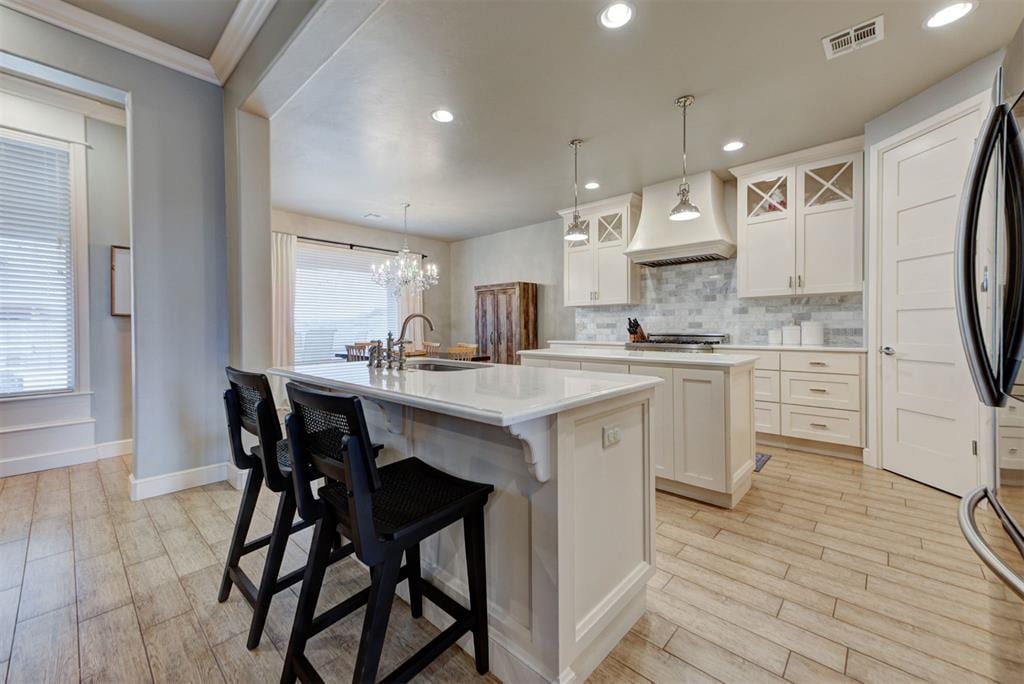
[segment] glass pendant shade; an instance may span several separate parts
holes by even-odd
[[[686,221],[693,220],[701,216],[700,210],[690,199],[689,188],[688,184],[681,184],[677,194],[679,201],[671,211],[669,218],[673,221]]]
[[[573,218],[564,236],[566,241],[574,242],[588,239],[589,235],[588,224],[582,220],[578,213],[574,213]]]
[[[407,237],[403,239],[403,246],[395,257],[387,259],[384,263],[371,266],[371,277],[374,283],[390,290],[395,297],[400,297],[405,289],[410,289],[414,292],[424,291],[439,283],[439,274],[437,265],[433,263],[428,264],[424,267],[422,263],[423,259],[421,255],[412,253],[408,246]],[[410,205],[405,204],[405,232],[407,236],[407,210]]]

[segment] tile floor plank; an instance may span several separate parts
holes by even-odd
[[[201,628],[192,613],[186,613],[144,630],[143,637],[153,678],[158,684],[184,682],[200,682],[205,684],[225,681],[214,656],[203,635]]]
[[[76,571],[78,603],[78,620],[83,621],[132,602],[132,597],[124,570],[120,553],[115,551],[76,562]]]
[[[81,622],[79,626],[79,639],[82,682],[133,684],[152,681],[147,657],[133,606],[129,604]]]
[[[44,682],[48,683],[79,682],[78,632],[74,606],[67,606],[18,623],[9,667],[8,682],[12,684]]]
[[[69,551],[64,553],[28,562],[26,565],[24,581],[22,585],[18,618],[19,622],[42,615],[63,607],[72,605],[76,602],[75,575],[73,552]]]

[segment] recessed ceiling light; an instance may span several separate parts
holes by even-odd
[[[971,12],[975,8],[976,2],[959,2],[947,6],[931,15],[925,23],[925,28],[937,28],[945,26],[954,22],[962,18]]]
[[[591,182],[588,182],[584,185],[585,189],[589,190],[593,190],[597,189],[601,186],[598,182],[594,181],[589,181]]]
[[[731,141],[723,145],[723,150],[729,152],[737,151],[741,149],[745,146],[745,143],[741,141]]]
[[[437,109],[432,112],[431,116],[434,121],[442,123],[451,123],[454,119],[454,115],[450,111],[443,109]]]
[[[599,23],[604,27],[610,29],[617,29],[623,27],[632,20],[635,15],[635,9],[631,2],[616,1],[610,4],[603,9],[599,15]]]

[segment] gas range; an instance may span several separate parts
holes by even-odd
[[[656,333],[648,335],[646,341],[626,344],[626,349],[637,350],[655,350],[660,351],[712,353],[716,345],[727,343],[730,335],[723,333]]]

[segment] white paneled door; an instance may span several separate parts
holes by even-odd
[[[981,125],[981,110],[971,110],[885,151],[881,159],[880,302],[882,465],[886,469],[960,496],[977,485],[979,469],[974,443],[978,438],[979,404],[962,347],[954,305],[954,238],[961,194],[974,142]]]

